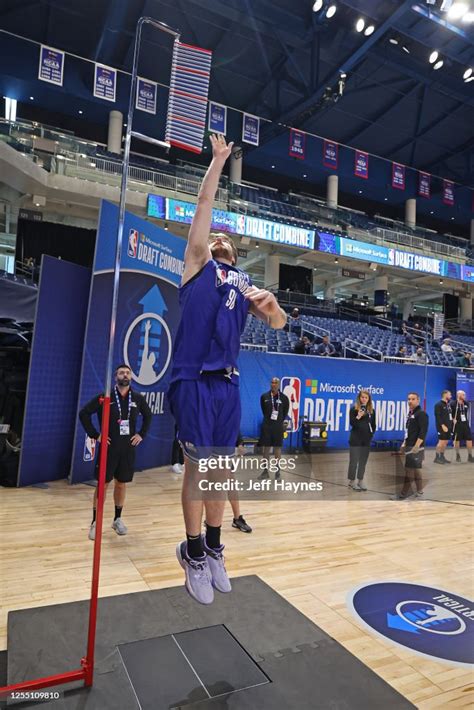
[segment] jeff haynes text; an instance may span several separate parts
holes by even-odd
[[[270,491],[299,493],[304,492],[320,492],[323,488],[322,482],[311,481],[305,482],[292,482],[279,479],[279,480],[268,479],[258,480],[241,481],[234,479],[229,479],[225,481],[210,481],[206,479],[199,481],[199,490],[207,492],[235,491],[238,492],[250,491],[255,492],[266,492]]]

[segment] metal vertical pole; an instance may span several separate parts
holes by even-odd
[[[150,24],[179,38],[179,34],[164,24],[147,17],[142,17],[138,20],[135,41],[128,114],[124,149],[116,244],[109,342],[101,430],[101,448],[100,452],[96,517],[96,533],[95,537],[89,615],[87,653],[81,661],[86,673],[85,686],[91,686],[93,682],[95,643],[97,619],[98,596],[103,519],[103,512],[105,497],[105,484],[107,457],[107,444],[109,432],[111,391],[118,302],[120,278],[120,270],[128,177],[133,121],[137,83],[138,64],[143,24]],[[153,139],[147,139],[151,142],[169,148],[167,143]]]

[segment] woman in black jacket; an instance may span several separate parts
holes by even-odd
[[[354,405],[350,411],[350,420],[351,430],[349,442],[350,450],[350,457],[348,473],[348,486],[356,491],[367,491],[363,481],[366,465],[370,451],[370,444],[376,429],[376,422],[373,402],[370,393],[365,390],[361,390],[358,394]],[[357,475],[357,484],[355,481]]]

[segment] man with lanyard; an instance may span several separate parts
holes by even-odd
[[[441,399],[435,406],[434,410],[436,425],[438,436],[438,441],[434,463],[439,464],[449,464],[450,462],[445,457],[445,450],[452,435],[453,423],[452,409],[450,405],[451,393],[449,390],[443,390]]]
[[[133,391],[130,386],[131,378],[131,370],[126,364],[120,364],[115,373],[116,384],[111,398],[107,464],[106,471],[106,491],[110,482],[115,478],[114,494],[115,514],[112,527],[118,535],[127,535],[127,529],[121,517],[126,495],[126,483],[131,482],[134,475],[135,449],[146,435],[151,423],[152,413],[143,395]],[[96,396],[81,409],[78,417],[88,436],[100,442],[102,437],[92,421],[93,414],[97,414],[100,423],[102,419],[102,408],[104,397],[103,393]],[[97,490],[96,488],[93,503],[93,517],[89,532],[89,540],[95,540],[96,520]],[[139,413],[142,417],[142,424],[140,430],[136,432]],[[97,456],[95,476],[98,478],[100,456]]]
[[[408,394],[408,414],[406,424],[405,438],[399,453],[405,454],[405,476],[402,489],[399,494],[395,495],[393,500],[406,500],[410,498],[423,498],[423,483],[421,474],[421,470],[424,457],[424,446],[429,424],[429,416],[420,408],[420,397],[418,393],[412,392]],[[412,490],[412,484],[414,480],[416,487],[415,494]]]
[[[466,401],[466,393],[462,390],[458,390],[456,394],[456,403],[452,402],[454,433],[454,446],[456,450],[456,463],[461,462],[460,449],[460,442],[465,441],[468,452],[468,462],[474,462],[474,457],[472,453],[472,434],[469,419],[469,402]]]
[[[263,455],[267,462],[267,469],[263,471],[259,478],[269,478],[268,467],[268,463],[271,449],[273,446],[273,455],[278,460],[281,456],[281,452],[284,430],[284,423],[288,414],[290,405],[289,398],[279,390],[280,381],[278,377],[273,377],[271,381],[271,390],[261,395],[260,401],[263,418],[259,443],[259,447],[263,447]],[[275,475],[276,480],[281,476],[278,470]]]
[[[205,471],[219,481],[226,473],[221,457],[233,455],[240,428],[241,410],[237,361],[240,349],[240,339],[249,312],[267,323],[271,328],[280,329],[286,325],[287,317],[272,293],[252,285],[248,274],[237,268],[237,250],[232,240],[224,234],[210,237],[213,206],[223,168],[232,150],[232,143],[227,145],[224,137],[211,135],[213,158],[201,185],[196,209],[189,232],[184,258],[184,269],[180,289],[181,321],[174,341],[172,374],[168,397],[185,457],[182,496],[183,513],[187,538],[176,546],[177,558],[185,573],[185,586],[190,595],[200,603],[211,604],[214,598],[214,588],[221,592],[231,592],[231,586],[225,567],[220,535],[226,499],[226,495],[203,495],[202,483]],[[206,534],[201,535],[205,507]]]

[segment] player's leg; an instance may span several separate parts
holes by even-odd
[[[104,493],[104,505],[106,500],[107,490],[109,485],[113,478],[118,465],[118,459],[114,452],[109,449],[107,457],[106,472],[106,479]],[[92,520],[89,531],[88,536],[91,541],[95,541],[96,527],[96,516],[98,493],[98,486],[95,487],[93,499],[93,511]],[[100,454],[97,458],[95,470],[95,477],[98,482],[99,470]]]

